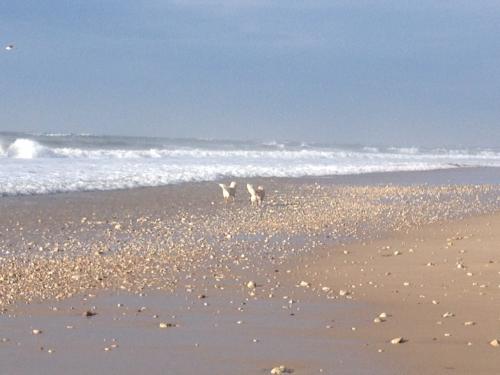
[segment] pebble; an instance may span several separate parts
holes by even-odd
[[[495,340],[490,341],[490,345],[494,347],[496,347],[500,346],[500,341],[499,343],[498,339],[493,339]]]

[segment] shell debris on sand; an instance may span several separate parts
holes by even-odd
[[[283,365],[279,365],[281,366],[277,366],[271,369],[270,373],[274,375],[279,375],[283,374],[292,373],[293,371],[293,370]]]
[[[194,202],[174,201],[151,210],[138,206],[123,213],[107,203],[95,208],[96,214],[83,211],[53,225],[38,223],[32,228],[7,232],[5,226],[0,226],[0,256],[5,251],[11,251],[9,256],[0,257],[0,308],[16,303],[69,298],[104,291],[141,295],[150,291],[169,293],[178,286],[190,284],[188,297],[207,314],[222,308],[218,305],[221,289],[234,286],[245,299],[245,312],[237,312],[238,302],[233,308],[238,317],[232,317],[228,323],[235,327],[234,321],[248,322],[232,330],[245,332],[253,328],[252,304],[261,292],[268,304],[286,305],[287,314],[291,312],[300,317],[299,306],[307,313],[307,299],[316,294],[333,299],[346,298],[350,291],[361,299],[374,288],[388,290],[394,280],[400,286],[408,277],[408,291],[413,292],[420,282],[409,275],[402,275],[395,264],[418,259],[418,266],[433,261],[445,269],[442,259],[426,257],[419,250],[409,257],[408,244],[391,244],[392,248],[383,250],[390,257],[375,259],[387,264],[382,271],[373,264],[360,262],[364,255],[361,250],[331,251],[339,262],[329,269],[333,278],[313,273],[314,262],[302,263],[299,269],[289,264],[304,255],[315,257],[320,247],[345,240],[363,239],[379,233],[402,232],[439,220],[445,220],[476,212],[489,212],[500,205],[491,205],[486,196],[497,194],[493,187],[447,186],[337,186],[314,188],[314,195],[307,183],[300,186],[280,182],[280,190],[263,210],[253,210],[237,202],[230,207],[199,205],[206,197]],[[154,334],[170,336],[169,327],[176,327],[166,317],[150,320],[154,307],[141,313],[130,305],[119,309],[119,313],[126,313],[149,322]],[[104,305],[96,320],[85,320],[70,334],[83,334],[85,326],[98,326],[108,313]],[[384,342],[398,331],[387,334],[384,329],[393,329],[393,320],[373,328]],[[428,306],[431,298],[440,298],[446,308],[451,309],[444,294],[425,292],[428,298],[421,302]],[[362,337],[365,333],[363,324],[349,321],[344,327],[360,324],[357,331],[349,331],[350,335]],[[480,278],[480,272],[473,261],[464,255],[464,261]],[[262,335],[260,344],[251,344],[255,350],[265,347],[268,340]],[[272,373],[277,374],[291,372],[284,366],[277,366]],[[448,269],[455,266],[455,255],[449,254]],[[280,272],[264,275],[265,266]],[[78,305],[75,310],[81,314],[88,305]],[[466,277],[464,272],[454,270],[456,277]],[[345,260],[346,276],[340,275]],[[265,371],[269,371],[272,364],[264,363]],[[376,321],[388,318],[379,313]],[[113,346],[106,342],[105,347],[112,352]],[[305,302],[287,303],[299,300],[302,295]],[[245,338],[250,342],[257,332]],[[422,267],[427,274],[434,270]],[[444,323],[461,323],[450,319]],[[396,337],[398,345],[405,341]],[[43,335],[33,341],[45,340]],[[356,278],[360,269],[363,276]],[[440,308],[434,314],[445,312]],[[58,354],[64,352],[59,345]],[[473,334],[474,328],[466,328]],[[388,346],[395,351],[400,348]]]
[[[310,287],[310,283],[305,281],[301,281],[299,284],[300,287]]]
[[[103,290],[118,291],[121,298],[130,293],[140,296],[149,292],[170,293],[178,286],[190,304],[185,312],[192,306],[206,316],[217,314],[215,322],[209,321],[207,328],[233,331],[243,337],[253,350],[265,350],[271,344],[265,331],[255,331],[255,305],[264,303],[285,308],[283,316],[298,323],[303,315],[314,324],[330,328],[326,334],[334,335],[347,327],[348,335],[365,340],[369,351],[405,352],[421,341],[418,333],[397,326],[411,323],[398,307],[382,301],[376,308],[391,311],[397,319],[388,318],[388,313],[368,312],[378,325],[368,327],[363,322],[338,319],[338,324],[330,322],[331,316],[318,322],[314,315],[308,316],[309,301],[316,295],[341,303],[350,292],[361,300],[372,292],[399,290],[397,297],[413,303],[421,292],[427,296],[417,302],[428,309],[432,321],[450,309],[466,319],[478,318],[479,328],[464,328],[462,319],[443,319],[443,325],[426,329],[445,329],[454,335],[444,339],[443,331],[433,334],[440,344],[452,345],[457,339],[467,351],[465,343],[473,340],[477,349],[481,349],[480,339],[472,335],[487,324],[482,318],[449,302],[453,286],[450,280],[443,281],[450,290],[418,290],[422,281],[428,286],[427,276],[442,271],[452,272],[458,284],[467,271],[454,269],[457,259],[467,265],[474,274],[469,280],[484,284],[482,267],[471,258],[471,254],[455,255],[462,247],[462,243],[444,251],[447,261],[439,254],[427,254],[419,243],[411,244],[417,251],[412,255],[408,244],[384,241],[383,258],[377,255],[378,245],[371,258],[356,244],[343,251],[342,240],[361,240],[380,233],[405,232],[432,222],[493,210],[496,206],[481,197],[498,194],[492,187],[418,186],[341,186],[325,187],[311,195],[307,184],[299,187],[283,183],[282,194],[273,198],[275,203],[261,210],[251,210],[239,202],[229,207],[212,206],[208,208],[191,202],[169,202],[148,213],[140,205],[124,214],[117,210],[96,207],[97,215],[84,211],[74,218],[50,227],[39,223],[28,237],[28,229],[8,232],[0,225],[0,256],[4,250],[18,253],[0,258],[0,307],[23,301],[30,302],[98,294]],[[177,319],[149,303],[147,311],[137,307],[148,302],[127,303],[111,313],[119,319],[138,319],[162,340],[169,340],[185,329],[170,331]],[[68,323],[75,324],[76,329],[65,333],[80,335],[106,323],[109,311],[106,306],[97,302],[99,317],[61,323],[61,327]],[[270,357],[266,351],[268,359],[260,365],[262,372],[280,374],[293,372],[283,365],[271,368],[282,361],[295,367],[294,362],[288,363],[289,358]],[[331,249],[332,259],[325,274],[316,271],[321,259],[317,254],[331,243],[338,247]],[[219,304],[224,286],[228,292],[235,288],[234,305],[224,308]],[[398,265],[412,261],[422,278],[403,273]],[[45,325],[48,334],[30,338],[36,344],[56,336],[51,325]],[[94,309],[87,300],[74,309],[77,316],[89,308]],[[106,342],[97,347],[113,357],[113,344]],[[396,346],[407,341],[402,337],[389,338],[400,333],[411,335],[409,344]],[[370,335],[366,329],[372,330],[379,340],[373,346]],[[66,349],[59,343],[56,356],[65,354]],[[442,300],[440,306],[430,306],[431,298]],[[195,336],[189,347],[200,347]],[[438,265],[433,268],[422,267],[430,261]],[[464,338],[456,326],[472,336]],[[224,324],[225,310],[232,314]],[[402,282],[408,285],[403,296]],[[495,355],[497,349],[490,347],[490,354]],[[89,217],[80,224],[82,216]],[[440,193],[445,199],[435,198]]]

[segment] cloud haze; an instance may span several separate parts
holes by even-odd
[[[254,138],[360,143],[443,145],[454,144],[499,146],[500,132],[500,5],[486,1],[473,2],[337,1],[244,1],[210,0],[142,1],[29,1],[19,0],[0,3],[0,44],[16,42],[17,50],[0,53],[0,130],[20,130],[36,132],[77,132],[181,137]]]

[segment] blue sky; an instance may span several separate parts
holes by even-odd
[[[16,130],[36,132],[63,132],[184,137],[297,140],[371,144],[500,146],[500,3],[492,1],[253,1],[201,0],[197,1],[61,0],[7,0],[0,3],[0,44],[16,43],[15,51],[0,50],[0,130]]]

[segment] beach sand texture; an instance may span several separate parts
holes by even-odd
[[[241,188],[234,204],[223,204],[217,184],[203,183],[124,191],[61,194],[49,196],[2,198],[0,225],[0,302],[1,306],[0,357],[5,373],[135,373],[147,369],[148,373],[191,374],[269,373],[280,364],[297,374],[492,373],[500,372],[500,359],[495,340],[500,340],[499,224],[500,188],[496,185],[336,185],[323,180],[291,180],[269,179],[265,180],[267,202],[263,208],[250,207]]]

